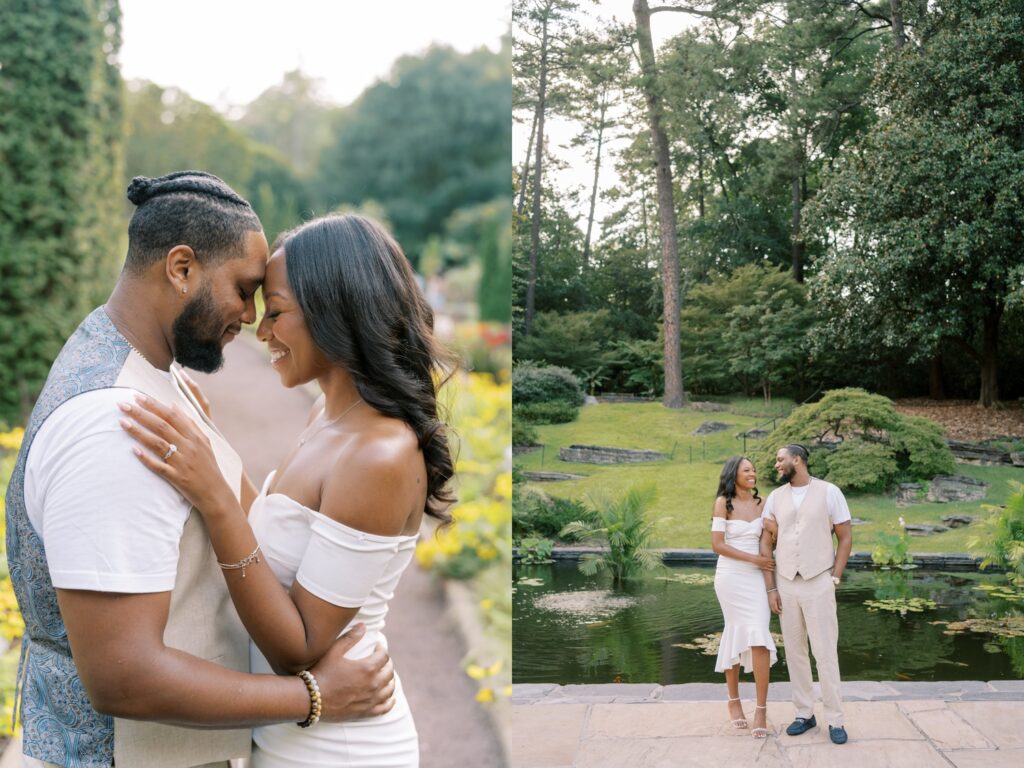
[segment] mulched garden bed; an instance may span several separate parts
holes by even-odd
[[[1024,408],[1020,402],[1003,402],[998,407],[980,408],[975,401],[959,400],[936,401],[924,398],[894,400],[897,410],[903,413],[925,417],[942,425],[947,437],[958,440],[977,441],[1011,437],[1024,440]]]

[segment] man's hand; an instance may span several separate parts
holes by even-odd
[[[345,653],[352,649],[365,633],[365,626],[360,624],[340,637],[310,671],[314,674],[320,687],[323,710],[321,719],[325,721],[338,721],[386,714],[394,705],[394,672],[390,657],[379,643],[372,654],[362,659],[354,660],[344,658]]]
[[[773,613],[777,614],[781,614],[782,610],[782,602],[778,591],[775,590],[768,593],[768,599],[769,605]]]
[[[770,555],[755,555],[751,561],[756,566],[763,571],[774,572],[776,565],[774,558]]]

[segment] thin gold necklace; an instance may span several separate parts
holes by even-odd
[[[348,413],[361,403],[364,402],[362,398],[360,398],[348,407],[338,416],[332,419],[320,422],[319,426],[311,432],[305,434],[299,439],[298,446],[301,446],[329,425],[336,424],[342,420]]]

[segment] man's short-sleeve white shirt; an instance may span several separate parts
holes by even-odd
[[[833,526],[851,521],[852,517],[847,503],[840,489],[835,485],[826,481],[818,481],[826,484],[826,503]],[[807,494],[810,484],[802,486],[791,486],[791,491],[794,508],[799,508]],[[779,489],[775,489],[768,495],[761,518],[774,519],[774,497]]]
[[[52,583],[57,588],[129,593],[169,592],[174,587],[181,535],[190,512],[190,504],[175,488],[145,467],[131,452],[135,442],[121,427],[118,403],[131,402],[137,390],[126,388],[106,388],[83,393],[61,404],[46,420],[34,437],[26,463],[25,494],[27,516],[43,542]]]

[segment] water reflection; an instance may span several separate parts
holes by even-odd
[[[630,582],[614,590],[609,579],[582,577],[570,563],[516,568],[513,639],[513,677],[515,682],[599,683],[616,682],[722,682],[714,670],[715,642],[707,637],[722,630],[722,616],[711,584],[712,568],[671,568],[667,577]],[[892,571],[849,571],[837,594],[840,630],[840,666],[845,680],[943,680],[1024,678],[1024,637],[1000,637],[968,631],[951,634],[947,623],[965,619],[1004,617],[1021,613],[1018,605],[978,586],[1006,583],[1001,575],[896,570]],[[772,680],[786,680],[785,647],[780,647],[780,661],[772,670]],[[873,601],[886,607],[869,611],[864,601]],[[917,610],[906,607],[932,603],[936,607]],[[771,630],[779,633],[778,618],[773,616]]]

